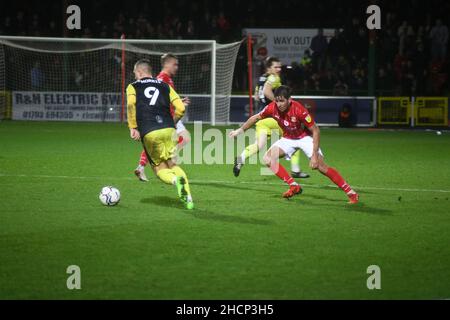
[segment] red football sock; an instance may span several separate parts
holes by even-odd
[[[289,174],[286,170],[280,163],[276,162],[270,165],[270,169],[281,179],[289,185],[296,183],[295,181]]]
[[[333,168],[329,167],[325,175],[332,181],[342,190],[347,194],[352,193],[353,191],[351,187],[347,183],[339,173],[338,171]]]
[[[148,163],[148,161],[147,156],[145,151],[146,150],[142,151],[139,162],[139,165],[144,166]]]

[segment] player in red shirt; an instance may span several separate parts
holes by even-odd
[[[175,88],[174,83],[172,78],[176,75],[179,66],[178,59],[176,56],[170,53],[167,53],[161,56],[161,63],[162,69],[157,78],[170,85],[174,90]],[[178,142],[177,146],[179,150],[190,141],[190,134],[180,119],[176,124],[176,130],[178,137]],[[134,172],[138,179],[142,181],[148,181],[144,171],[145,167],[148,163],[147,155],[144,149],[141,154],[138,166]],[[185,105],[186,106],[190,104],[190,99],[186,97],[182,99],[182,100]],[[170,106],[170,111],[173,117],[174,114],[173,105]]]
[[[301,149],[310,160],[310,166],[313,170],[318,169],[321,173],[325,175],[347,194],[350,203],[357,203],[359,200],[359,196],[342,177],[337,170],[328,166],[323,159],[323,154],[319,146],[320,136],[320,131],[306,108],[300,103],[291,99],[291,89],[286,86],[281,86],[274,91],[275,101],[266,106],[261,112],[251,117],[238,129],[230,132],[229,136],[233,138],[247,130],[259,120],[269,117],[273,118],[277,121],[283,132],[283,137],[272,145],[264,156],[263,161],[276,175],[290,186],[288,191],[284,192],[282,197],[289,198],[302,192],[302,188],[289,174],[286,170],[279,162],[279,158],[283,157],[290,158],[295,151]]]

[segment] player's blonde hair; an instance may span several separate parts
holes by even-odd
[[[175,54],[170,53],[166,53],[161,56],[161,65],[163,68],[165,64],[168,60],[172,59],[174,59],[178,60],[177,56],[173,55]]]
[[[148,59],[141,59],[136,62],[134,67],[135,69],[140,68],[144,68],[145,72],[152,74],[152,70],[151,63]]]

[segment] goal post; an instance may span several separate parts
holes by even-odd
[[[200,121],[213,124],[228,123],[233,75],[237,54],[242,41],[228,44],[219,44],[212,40],[170,40],[114,39],[60,38],[0,36],[0,92],[9,92],[12,100],[12,118],[19,120],[101,121],[121,121],[125,115],[124,85],[134,81],[133,66],[138,59],[145,58],[150,59],[155,77],[161,71],[160,58],[162,54],[169,52],[177,56],[179,60],[179,70],[174,79],[176,89],[178,93],[191,99],[191,104],[187,109],[185,121]],[[6,109],[4,99],[0,99],[0,111]]]

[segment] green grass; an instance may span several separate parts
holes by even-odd
[[[245,165],[239,178],[232,176],[232,165],[184,165],[185,170],[190,178],[196,209],[188,212],[177,198],[175,188],[159,181],[147,170],[151,183],[141,183],[132,175],[141,149],[139,144],[130,140],[125,125],[114,124],[12,122],[0,122],[0,298],[5,299],[433,299],[450,298],[450,134],[439,135],[429,132],[322,129],[322,146],[328,163],[336,168],[361,194],[361,204],[354,206],[348,205],[344,194],[318,173],[308,170],[306,159],[302,155],[302,165],[313,177],[304,181],[304,194],[287,201],[280,197],[287,188],[276,177],[259,175],[260,165]],[[98,200],[99,190],[106,185],[113,185],[120,189],[123,198],[117,207],[103,207]],[[381,290],[368,290],[366,285],[368,265],[378,265],[381,269]],[[81,267],[81,290],[68,290],[66,269],[70,264]]]

